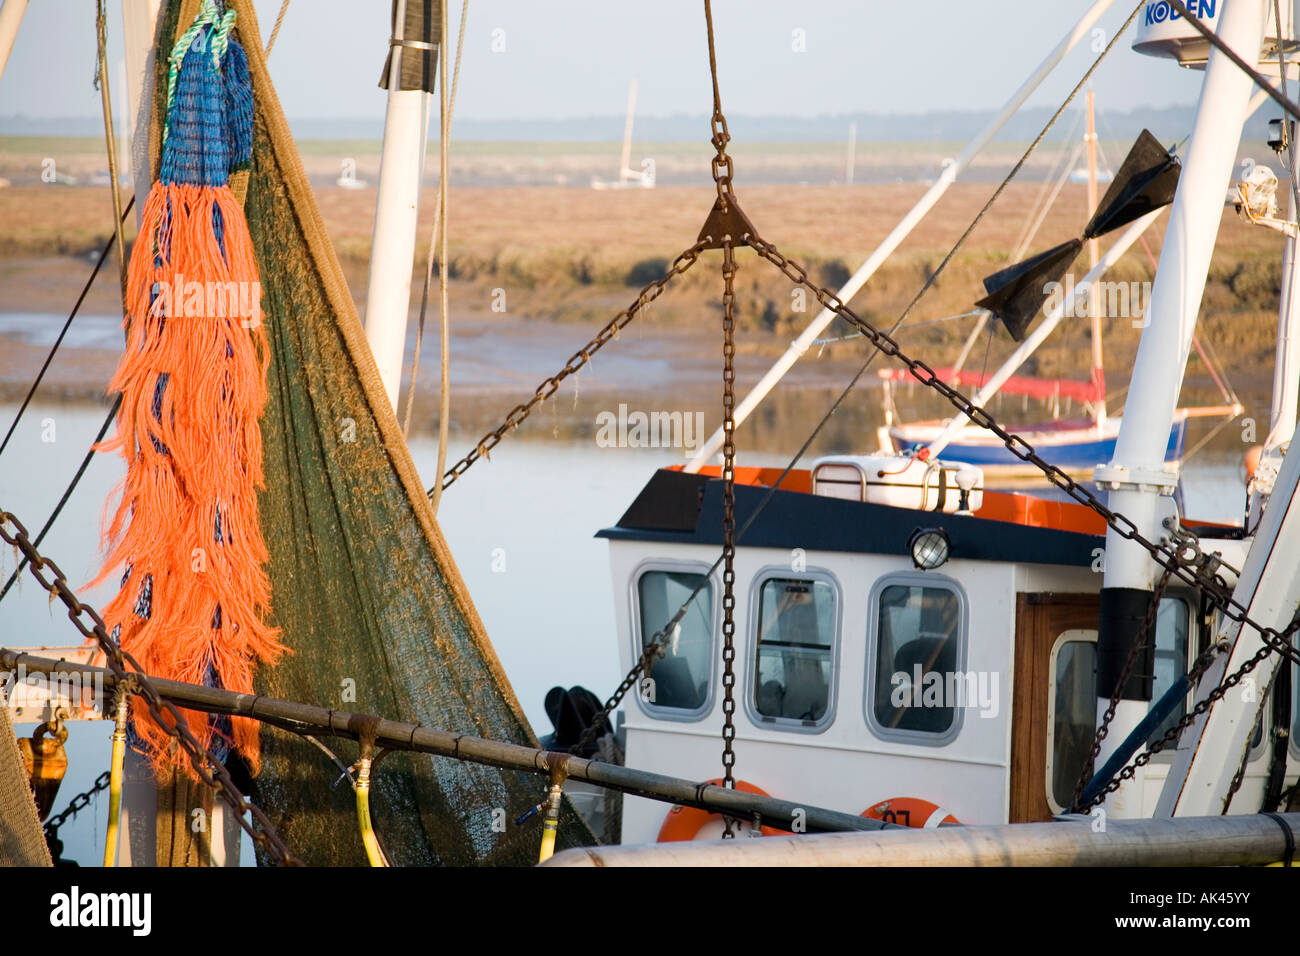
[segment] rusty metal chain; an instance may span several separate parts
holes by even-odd
[[[685,600],[671,619],[648,641],[636,662],[613,693],[606,701],[601,711],[594,717],[577,742],[570,748],[569,753],[579,753],[599,736],[601,727],[608,724],[609,717],[641,675],[651,676],[655,659],[663,657],[672,640],[672,635],[694,601],[709,584],[710,577],[722,563],[720,556],[713,566],[702,577],[701,582]]]
[[[1110,509],[1094,494],[1059,468],[1044,460],[1024,438],[1005,429],[985,409],[973,404],[969,398],[942,380],[928,364],[907,355],[893,338],[862,319],[835,295],[810,280],[804,267],[783,255],[759,236],[749,236],[748,244],[792,281],[812,292],[822,305],[853,326],[882,353],[902,363],[920,384],[936,391],[974,424],[995,434],[1015,457],[1037,469],[1055,486],[1102,517],[1109,528],[1146,550],[1157,564],[1190,585],[1200,588],[1224,615],[1257,631],[1266,646],[1299,663],[1300,654],[1285,641],[1276,629],[1261,626],[1249,617],[1248,610],[1233,598],[1231,589],[1212,572],[1222,563],[1218,559],[1201,552],[1192,535],[1186,533],[1155,543],[1146,538],[1131,519]]]
[[[1160,604],[1169,583],[1171,572],[1166,568],[1162,573],[1154,589],[1139,633],[1133,642],[1109,700],[1108,706],[1096,731],[1090,753],[1081,768],[1072,799],[1072,807],[1080,803],[1083,792],[1095,769],[1095,763],[1116,713],[1126,685],[1136,664],[1139,652],[1150,642],[1154,640],[1153,632],[1156,624]]]
[[[660,295],[671,280],[687,271],[708,243],[701,239],[680,254],[673,262],[665,274],[642,288],[632,305],[617,315],[608,323],[584,346],[572,355],[560,371],[544,380],[537,388],[533,397],[526,402],[516,406],[509,412],[500,426],[483,436],[473,450],[447,470],[441,479],[444,490],[452,484],[481,457],[490,457],[490,452],[506,434],[521,424],[535,408],[553,395],[563,381],[589,363],[593,355],[612,339],[616,339],[620,331]],[[427,494],[432,497],[432,487]]]
[[[713,107],[711,119],[711,142],[715,149],[715,155],[712,161],[712,171],[716,187],[719,207],[722,212],[727,212],[733,197],[731,185],[734,170],[731,158],[725,150],[731,139],[721,105],[720,88],[718,78],[713,24],[710,0],[704,0],[708,53],[713,96]]]
[[[51,816],[42,826],[48,840],[55,838],[60,827],[90,805],[92,798],[109,787],[111,778],[110,771],[105,771],[98,776],[91,788],[78,794],[71,799],[68,806],[59,814]]]
[[[1152,757],[1177,741],[1183,731],[1220,700],[1275,650],[1266,643],[1234,673],[1226,677],[1202,700],[1197,703],[1192,710],[1175,724],[1159,739],[1149,744],[1146,749],[1118,772],[1113,779],[1084,806],[1079,809],[1082,813],[1103,802],[1107,796],[1120,788],[1126,780],[1132,779],[1140,768],[1149,762]],[[1283,633],[1289,638],[1300,626],[1299,621],[1288,627]],[[1209,651],[1217,650],[1213,645]]]
[[[236,811],[236,819],[254,842],[282,864],[301,865],[301,861],[289,850],[264,812],[238,790],[224,765],[194,737],[178,707],[162,697],[134,658],[123,650],[108,633],[103,620],[95,608],[79,600],[59,567],[51,560],[42,556],[31,542],[24,525],[12,514],[0,509],[0,539],[17,548],[28,562],[28,569],[52,598],[57,597],[68,610],[68,617],[85,638],[96,643],[105,656],[108,666],[118,681],[136,681],[136,693],[146,702],[151,716],[177,743],[187,755],[193,768],[203,783],[216,791]],[[245,819],[245,812],[251,813],[258,826]]]
[[[723,731],[723,751],[724,787],[735,788],[734,766],[735,715],[735,605],[735,482],[735,354],[734,281],[737,269],[731,239],[724,239],[722,244],[724,289],[723,298],[723,425],[724,435],[722,477],[723,481],[723,652]],[[731,821],[726,819],[724,838],[733,837]]]

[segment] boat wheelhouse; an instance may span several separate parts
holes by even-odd
[[[1101,518],[1082,505],[988,490],[972,514],[922,510],[814,493],[814,470],[792,471],[774,492],[780,469],[737,468],[735,517],[742,528],[770,492],[772,496],[739,541],[736,556],[736,778],[768,793],[857,814],[884,803],[937,805],[965,824],[1043,821],[1068,809],[1095,735],[1097,694],[1094,668],[1105,535]],[[708,573],[721,543],[723,485],[715,468],[700,474],[658,470],[616,524],[598,532],[609,544],[620,662],[626,670]],[[706,780],[717,774],[721,735],[721,581],[716,572],[687,611],[669,647],[625,703],[626,758],[629,765]],[[1210,620],[1193,591],[1170,587],[1158,607],[1154,673],[1146,675],[1156,699],[1188,668],[1210,639]],[[621,842],[642,844],[667,835],[672,814],[651,800],[625,798]],[[1269,727],[1258,727],[1234,808],[1252,813],[1262,798],[1269,770]],[[1149,763],[1135,816],[1151,816],[1175,753],[1170,748]],[[1188,523],[1235,564],[1244,548],[1233,527]],[[1294,761],[1300,709],[1293,701],[1290,749]],[[1185,713],[1186,702],[1161,725],[1158,735]],[[722,830],[719,818],[701,836]]]

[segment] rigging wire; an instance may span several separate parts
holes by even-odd
[[[97,452],[97,447],[104,439],[110,426],[114,420],[121,403],[120,392],[112,405],[96,437],[68,486],[33,542],[34,547],[39,547],[47,534],[63,510]],[[8,594],[28,562],[25,557],[17,566],[0,592],[0,602]]]
[[[1145,6],[1146,0],[1140,0],[1123,24],[1099,54],[1065,100],[1049,119],[1043,129],[1031,143],[942,261],[892,325],[888,333],[891,337],[904,323],[921,298],[929,291],[992,206],[1005,190]],[[630,687],[638,674],[653,665],[653,658],[661,655],[668,642],[667,637],[722,565],[726,555],[725,548],[669,621],[654,635],[629,673],[585,731],[572,752],[589,743],[591,738]],[[838,411],[881,351],[877,344],[812,430],[745,522],[736,532],[735,541],[739,542],[830,420]],[[715,113],[719,102],[715,70],[714,75]],[[710,45],[711,63],[713,68],[712,44]]]
[[[1212,31],[1205,27],[1195,15],[1191,14],[1181,0],[1166,0],[1175,12],[1181,16],[1220,52],[1226,56],[1244,73],[1249,77],[1287,112],[1293,117],[1300,119],[1300,107],[1281,92],[1277,90],[1267,78],[1254,69]]]
[[[409,437],[412,419],[414,400],[434,262],[440,234],[443,230],[443,192],[440,184],[434,215],[423,283],[417,333],[412,360],[403,425],[403,435]],[[464,0],[460,20],[455,65],[449,99],[446,110],[446,133],[440,132],[440,137],[449,135],[458,89],[469,0]],[[441,476],[445,463],[445,459],[440,459],[437,473]],[[439,59],[445,61],[444,51],[439,50]],[[439,445],[445,447],[445,439]],[[446,382],[442,388],[446,392]]]
[[[283,0],[271,33],[267,41],[264,52],[264,56],[268,58],[275,43],[286,16],[290,4],[290,0]]]
[[[435,473],[440,474],[445,470],[449,436],[450,392],[448,237],[447,219],[449,215],[449,151],[450,117],[447,84],[447,59],[445,51],[448,28],[446,2],[439,2],[440,18],[440,49],[439,53],[440,75],[440,169],[438,209],[440,222],[439,263],[440,361],[440,389],[439,438]],[[442,487],[440,483],[435,485],[431,503],[432,512],[436,515],[442,494]],[[415,382],[413,374],[409,394],[414,395]],[[463,10],[461,24],[463,30],[467,10]],[[460,62],[460,55],[458,51],[457,68]]]
[[[40,368],[20,407],[0,444],[0,456],[4,452],[22,418],[29,406],[50,365],[101,270],[117,239],[117,232],[110,235],[60,332]],[[127,203],[122,215],[123,219],[130,213],[136,198],[132,196]]]

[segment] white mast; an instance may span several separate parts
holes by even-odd
[[[1182,380],[1252,88],[1252,80],[1216,49],[1210,55],[1190,144],[1172,208],[1131,381],[1128,399],[1112,462],[1095,470],[1099,485],[1109,490],[1109,508],[1128,517],[1147,540],[1158,541],[1165,531],[1161,521],[1175,512],[1171,494],[1179,477],[1165,469],[1165,452]],[[1144,549],[1111,530],[1107,535],[1098,640],[1098,720],[1108,706],[1114,683],[1104,678],[1120,671],[1151,600],[1156,566]],[[1265,0],[1223,0],[1217,34],[1230,48],[1257,62],[1265,34]],[[1099,767],[1145,716],[1150,703],[1149,688],[1134,687],[1138,680],[1126,686],[1096,763]],[[1142,769],[1108,800],[1108,812],[1121,816],[1141,816]]]
[[[1102,346],[1101,297],[1093,295],[1088,298],[1091,334],[1092,368],[1091,379],[1098,392],[1094,407],[1094,422],[1098,429],[1105,425],[1107,417],[1105,398],[1105,379]],[[1088,209],[1091,215],[1096,212],[1098,203],[1097,172],[1097,137],[1095,125],[1094,92],[1090,87],[1086,94],[1087,122],[1086,138],[1088,158]],[[1087,241],[1090,269],[1096,269],[1100,256],[1100,245],[1097,237]]]
[[[1076,44],[1089,35],[1092,28],[1114,0],[1098,0],[1094,4],[1014,94],[999,113],[968,145],[957,159],[945,167],[934,184],[837,293],[840,300],[847,303],[866,283],[874,273],[928,213],[967,166]],[[835,318],[834,312],[824,308],[739,404],[735,411],[736,426],[744,421]],[[683,469],[687,472],[697,472],[721,448],[723,433],[720,427]]]
[[[6,0],[0,10],[0,77],[2,77],[20,25],[29,0]]]
[[[1161,209],[1154,210],[1130,224],[1107,252],[1074,289],[1070,297],[1062,299],[1004,363],[971,398],[973,404],[983,408],[1014,373],[1052,333],[1066,315],[1078,314],[1074,307],[1075,303],[1094,303],[1098,297],[1091,294],[1092,289],[1110,267],[1114,265],[1158,217],[1165,210]],[[938,457],[969,423],[969,418],[961,413],[951,419],[940,434],[928,445],[929,457]]]
[[[630,83],[629,89],[619,176],[620,180],[639,179],[641,174],[631,168],[631,151],[635,108],[637,93],[637,81],[634,77]]]
[[[405,47],[423,48],[424,39],[405,40],[406,0],[395,0],[395,15],[389,67],[387,109],[370,258],[370,274],[366,300],[365,331],[381,377],[393,407],[397,407],[407,326],[420,192],[424,167],[432,95],[422,89],[401,90],[401,64]]]
[[[1033,353],[1059,324],[1066,311],[1064,302],[1048,313],[1044,319],[972,397],[972,402],[978,406],[984,406]],[[1154,221],[1160,210],[1133,222],[1099,261],[1100,270],[1095,265],[1075,288],[1072,301],[1081,301],[1092,287]],[[930,458],[937,457],[968,425],[969,419],[962,414],[954,417],[928,447]],[[1247,109],[1247,117],[1252,115],[1270,98],[1262,89],[1252,97]],[[1024,249],[1023,243],[1012,259],[1019,259]],[[986,313],[981,318],[981,323],[988,318]]]

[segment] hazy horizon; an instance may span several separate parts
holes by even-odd
[[[723,103],[729,116],[773,117],[874,115],[907,116],[939,111],[963,112],[998,109],[1093,1],[986,0],[979,4],[945,2],[932,8],[938,14],[919,19],[920,6],[884,2],[794,4],[780,0],[716,0],[714,8]],[[493,0],[470,5],[454,133],[465,124],[601,118],[622,120],[630,80],[638,79],[638,120],[705,114],[711,106],[704,28],[699,0],[667,0],[655,5],[612,5],[575,0],[539,4],[525,0]],[[317,0],[291,5],[268,64],[289,120],[324,119],[382,121],[386,96],[377,83],[387,49],[389,3]],[[0,87],[0,116],[85,119],[99,115],[99,96],[92,83],[95,61],[94,0],[48,0],[29,6]],[[1101,109],[1117,112],[1190,105],[1198,95],[1200,75],[1133,52],[1126,34],[1093,79]],[[1117,2],[1027,103],[1045,109],[1059,104],[1132,9]],[[121,103],[121,5],[109,3],[109,72],[115,103]],[[268,34],[280,7],[280,0],[255,0],[262,31]],[[451,29],[458,27],[460,5],[450,0]]]

